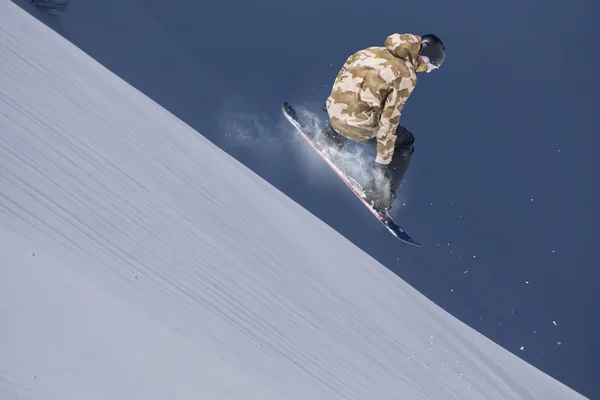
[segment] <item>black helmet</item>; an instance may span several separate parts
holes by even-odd
[[[421,37],[421,44],[420,55],[428,57],[431,63],[438,67],[441,66],[445,59],[445,47],[441,40],[435,35],[431,34],[426,34]]]

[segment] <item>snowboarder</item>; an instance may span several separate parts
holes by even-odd
[[[376,144],[377,152],[372,180],[365,188],[366,199],[379,213],[387,213],[391,208],[401,182],[408,168],[414,149],[414,138],[411,132],[399,125],[401,111],[416,84],[416,72],[429,72],[440,67],[445,60],[445,47],[439,38],[431,33],[421,36],[411,34],[392,34],[385,40],[385,47],[370,47],[359,51],[349,57],[337,75],[330,95],[324,105],[330,119],[321,135],[326,145],[338,151],[343,148],[347,139]]]

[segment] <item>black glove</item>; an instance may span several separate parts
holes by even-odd
[[[364,188],[365,199],[373,208],[376,211],[383,214],[389,212],[395,199],[395,193],[390,188],[393,182],[393,177],[392,172],[388,166],[383,164],[375,163],[372,180]]]

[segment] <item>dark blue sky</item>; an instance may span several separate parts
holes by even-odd
[[[152,0],[74,2],[60,20],[41,17],[22,0],[18,3],[114,72],[172,112],[402,277],[444,309],[533,365],[590,398],[600,398],[600,389],[596,383],[600,368],[598,271],[600,256],[597,250],[600,192],[598,117],[600,6],[597,0],[552,1],[446,2],[323,1],[283,2]],[[416,136],[416,151],[400,195],[406,205],[396,203],[396,218],[425,248],[419,249],[400,244],[380,226],[323,162],[310,153],[280,116],[280,103],[284,100],[317,108],[324,102],[338,69],[349,54],[366,46],[381,45],[389,33],[437,33],[447,45],[447,63],[435,73],[419,76],[417,87],[403,111],[402,123]]]

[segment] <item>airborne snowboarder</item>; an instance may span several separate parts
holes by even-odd
[[[321,136],[324,140],[327,147],[331,147],[339,151],[344,147],[347,139],[376,144],[377,148],[373,177],[365,189],[366,199],[378,213],[387,213],[391,209],[396,193],[407,170],[414,150],[414,138],[411,132],[399,124],[402,109],[416,85],[416,72],[430,72],[440,67],[445,60],[445,46],[437,36],[428,34],[422,36],[396,33],[389,36],[385,42],[385,47],[371,47],[358,51],[349,57],[337,75],[325,106],[329,120]]]

